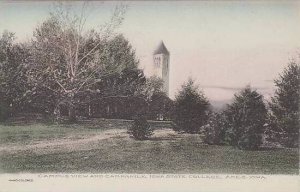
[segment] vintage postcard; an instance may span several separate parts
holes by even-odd
[[[289,1],[0,1],[0,191],[177,191],[250,191],[295,192],[300,190],[299,179],[300,35],[300,1]]]

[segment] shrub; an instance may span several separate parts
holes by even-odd
[[[152,135],[153,135],[153,130],[147,121],[146,118],[142,117],[140,117],[135,119],[132,125],[129,129],[128,131],[129,135],[133,136],[135,139],[140,140],[144,140],[148,138]]]
[[[249,87],[247,87],[238,94],[236,94],[233,103],[227,107],[225,111],[226,125],[226,131],[225,138],[228,143],[241,149],[256,150],[262,143],[262,133],[263,135],[267,117],[267,111],[264,104],[263,100],[263,96],[258,93],[254,91]]]
[[[193,80],[190,79],[187,83],[182,86],[182,89],[176,97],[173,115],[174,122],[177,126],[174,126],[174,131],[190,133],[199,133],[201,127],[207,123],[209,111],[209,106],[210,106],[209,102],[204,95],[199,89],[197,85],[194,84]]]
[[[221,113],[213,113],[212,115],[211,113],[209,120],[208,119],[208,124],[203,127],[203,131],[204,135],[203,141],[208,144],[214,144],[218,145],[220,144],[224,144],[225,134],[225,129],[226,123],[224,117],[225,116]]]

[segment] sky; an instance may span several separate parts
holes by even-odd
[[[300,1],[174,1],[128,1],[122,3],[129,5],[126,13],[124,22],[118,30],[128,39],[135,50],[137,57],[140,61],[140,66],[149,77],[152,73],[153,59],[153,52],[162,40],[170,53],[170,97],[174,98],[183,83],[190,77],[194,79],[208,98],[216,104],[230,101],[235,93],[249,84],[268,99],[273,93],[275,88],[273,82],[287,65],[290,60],[297,57],[300,49]],[[17,2],[0,1],[0,32],[6,29],[15,33],[19,41],[29,40],[35,27],[46,19],[54,3],[37,1]],[[87,28],[96,28],[109,19],[113,9],[120,2],[90,2],[88,8]],[[80,2],[71,2],[75,8],[80,6]]]

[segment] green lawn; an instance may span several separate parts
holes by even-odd
[[[203,144],[200,135],[177,134],[168,129],[166,131],[158,129],[152,139],[145,141],[136,141],[126,135],[126,129],[131,123],[112,120],[103,120],[96,123],[89,123],[73,125],[44,125],[40,124],[21,126],[14,126],[0,125],[0,159],[0,171],[3,173],[28,172],[39,173],[37,172],[102,173],[195,173],[201,174],[210,173],[251,174],[299,174],[299,154],[297,149],[286,149],[251,151],[244,151],[236,149],[230,146],[215,146]],[[43,143],[57,143],[62,143],[59,145],[42,146]],[[40,147],[26,149],[26,146],[36,145]],[[164,126],[160,124],[155,127]]]
[[[48,125],[44,124],[30,124],[25,126],[19,125],[15,125],[11,126],[7,125],[0,125],[0,146],[2,145],[4,146],[14,144],[28,144],[39,141],[60,139],[67,138],[79,139],[85,136],[90,136],[98,134],[100,132],[114,128],[121,129],[126,129],[128,125],[127,121],[121,125],[121,124],[114,120],[102,120],[96,122],[88,123],[74,124],[70,125],[66,124],[60,125],[62,124],[52,124]]]

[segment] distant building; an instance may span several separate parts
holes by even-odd
[[[153,54],[154,68],[154,75],[162,79],[163,81],[163,91],[169,98],[169,74],[170,54],[163,42],[162,40],[161,42]]]

